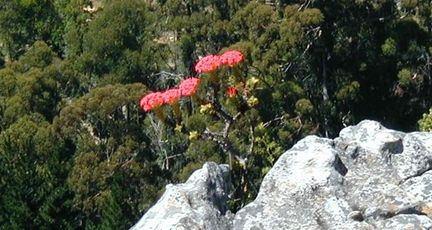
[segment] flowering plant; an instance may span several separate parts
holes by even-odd
[[[161,105],[172,104],[178,101],[182,97],[195,95],[202,79],[195,77],[190,77],[181,81],[177,88],[172,89],[162,92],[154,92],[144,96],[140,101],[140,107],[146,112],[154,109],[158,109]],[[223,65],[227,65],[230,67],[237,65],[244,61],[244,55],[239,51],[235,50],[231,50],[226,52],[221,55],[209,55],[204,57],[199,60],[195,66],[195,71],[198,73],[214,73],[217,69]],[[226,92],[229,97],[234,97],[237,93],[237,88],[231,86],[228,87]]]
[[[200,82],[200,80],[201,79],[192,77],[184,80],[179,84],[179,88],[181,92],[181,96],[192,96],[196,92]]]
[[[237,89],[235,87],[229,86],[226,91],[226,93],[228,96],[229,97],[233,97],[237,95]]]
[[[258,98],[251,94],[258,82],[257,78],[253,77],[246,81],[241,72],[240,64],[245,61],[245,56],[240,51],[234,50],[230,50],[219,55],[208,55],[198,60],[194,68],[198,75],[191,77],[187,77],[180,82],[177,87],[161,92],[154,92],[144,96],[140,101],[140,105],[145,112],[153,111],[162,122],[168,122],[160,108],[165,105],[171,106],[176,118],[175,123],[171,123],[177,132],[181,132],[188,136],[189,141],[195,141],[199,139],[213,141],[217,143],[223,151],[229,154],[229,158],[230,166],[234,154],[236,159],[241,159],[232,146],[228,137],[228,133],[230,128],[243,113],[244,108],[251,109],[255,107],[259,102]],[[212,120],[224,124],[223,129],[219,131],[211,130],[207,127],[197,128],[189,125],[183,126],[182,119],[188,117],[182,116],[179,101],[183,98],[187,98],[192,97],[192,107],[196,108],[198,116],[209,116],[208,120]],[[228,75],[228,77],[220,77],[224,75]],[[229,98],[231,100],[223,100]]]
[[[215,71],[221,64],[220,57],[216,55],[209,55],[199,60],[195,66],[195,71],[198,73],[205,73]]]
[[[248,170],[254,170],[256,159],[266,165],[271,165],[282,150],[272,138],[273,132],[267,127],[273,123],[278,125],[288,120],[288,116],[284,115],[269,121],[262,119],[262,112],[268,112],[260,102],[260,97],[269,95],[266,87],[269,83],[260,78],[260,74],[256,75],[244,65],[245,56],[242,52],[235,50],[230,50],[218,55],[212,54],[199,59],[193,69],[197,74],[193,76],[189,76],[180,81],[174,88],[159,92],[154,92],[144,96],[140,101],[140,105],[144,111],[155,115],[161,123],[154,123],[154,119],[149,119],[155,131],[157,139],[156,143],[162,150],[169,139],[171,133],[177,142],[179,139],[182,143],[188,143],[183,153],[168,156],[169,149],[163,151],[163,165],[170,165],[174,158],[178,156],[187,158],[189,153],[205,155],[207,151],[211,153],[212,160],[229,163],[238,183],[237,189],[242,194],[248,194],[244,191],[251,190],[248,179]],[[278,132],[277,135],[285,136],[287,140],[292,137],[284,132]],[[186,164],[192,165],[198,163],[192,160]],[[167,128],[165,133],[159,124]],[[218,151],[224,154],[214,154],[214,150]],[[175,116],[164,116],[170,112]],[[207,159],[200,155],[199,159]]]
[[[140,101],[140,105],[143,110],[147,112],[160,106],[164,103],[164,97],[162,93],[160,92],[153,92],[143,97]]]
[[[244,56],[241,52],[234,50],[230,51],[228,51],[221,55],[219,59],[220,63],[224,65],[228,65],[232,67],[233,66],[238,64],[244,61]]]
[[[162,93],[164,101],[164,104],[172,104],[176,102],[180,99],[181,94],[181,90],[177,88],[172,88],[174,89],[170,89]]]

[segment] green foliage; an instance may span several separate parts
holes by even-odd
[[[201,140],[197,140],[191,142],[185,154],[187,159],[191,161],[182,168],[178,175],[178,179],[183,182],[187,180],[190,175],[196,170],[202,167],[203,164],[208,161],[211,161],[219,163],[223,163],[224,156],[217,154],[218,152],[217,145],[211,141]]]
[[[57,83],[57,76],[58,72],[56,68],[55,55],[44,42],[36,42],[32,48],[17,61],[13,62],[0,72],[1,80],[0,86],[2,91],[2,99],[0,102],[3,108],[0,112],[2,118],[1,123],[2,128],[5,129],[21,117],[27,114],[38,113],[42,114],[47,120],[52,120],[59,110],[57,106],[60,101],[59,91]]]
[[[91,90],[87,95],[79,98],[63,108],[59,115],[54,121],[54,128],[59,134],[72,141],[76,148],[72,167],[68,179],[68,183],[75,193],[73,202],[75,210],[83,211],[85,224],[89,226],[111,225],[127,227],[132,225],[140,210],[148,208],[157,195],[162,178],[149,176],[153,174],[161,174],[156,164],[153,150],[149,148],[149,140],[145,132],[146,128],[142,126],[142,119],[137,106],[137,98],[145,91],[145,87],[140,83],[125,85],[109,85]],[[106,205],[113,208],[136,214],[123,217],[121,225],[103,217],[112,214],[103,212],[111,212],[105,209]],[[111,195],[113,182],[116,182],[117,190]],[[116,196],[116,202],[112,201],[112,195]],[[121,195],[118,191],[122,191]]]
[[[421,131],[431,132],[432,130],[432,109],[430,109],[428,113],[424,113],[422,119],[421,118],[418,122],[419,128]]]
[[[188,118],[187,118],[185,126],[190,130],[201,132],[203,132],[208,125],[208,119],[203,114],[197,113],[192,115]]]
[[[57,52],[61,52],[60,48],[63,46],[62,35],[63,30],[62,25],[62,21],[52,1],[40,0],[28,0],[24,1],[18,0],[12,0],[10,1],[5,1],[0,7],[0,52],[5,58],[7,62],[13,60],[26,51],[26,47],[32,44],[37,40],[42,40],[53,46]]]
[[[68,228],[72,225],[73,215],[70,204],[67,200],[71,198],[71,192],[65,182],[70,165],[66,163],[69,157],[64,153],[65,149],[62,140],[57,138],[48,123],[39,115],[35,114],[30,116],[23,116],[0,135],[0,161],[2,165],[0,169],[1,174],[0,179],[0,200],[1,204],[0,211],[0,222],[3,228],[7,229],[60,227],[64,228]]]
[[[412,73],[409,69],[403,68],[405,69],[400,70],[398,74],[398,78],[399,82],[402,86],[409,86],[411,82],[412,76],[413,75]]]
[[[102,211],[102,221],[100,225],[99,229],[121,229],[122,227],[126,228],[131,226],[125,226],[122,222],[123,217],[121,208],[113,196],[110,192],[107,196],[105,203],[103,206]]]
[[[243,206],[257,194],[261,180],[281,154],[301,138],[310,134],[334,137],[344,125],[352,124],[366,118],[379,120],[389,127],[408,131],[418,129],[431,131],[431,95],[431,7],[429,1],[403,0],[399,4],[391,0],[373,1],[275,1],[273,6],[263,1],[232,0],[226,1],[194,1],[172,0],[155,1],[87,0],[7,0],[0,3],[0,165],[0,226],[7,229],[33,228],[125,229],[133,225],[163,191],[164,184],[185,181],[193,171],[209,160],[231,164],[233,189],[230,205],[233,211]],[[218,71],[219,83],[209,83],[203,75],[204,82],[195,98],[180,100],[181,116],[175,116],[171,107],[161,108],[166,119],[164,124],[152,113],[145,113],[137,107],[139,98],[149,90],[162,90],[175,86],[182,77],[195,75],[194,64],[202,56],[231,49],[241,50],[245,55],[245,62],[236,69],[224,68]],[[238,94],[227,99],[225,89],[230,86],[237,87]],[[220,115],[222,110],[234,119],[230,123]]]
[[[312,112],[313,110],[313,106],[309,99],[301,98],[303,99],[298,100],[295,105],[296,109],[296,112],[300,114],[308,114]]]
[[[389,39],[386,39],[384,44],[382,46],[382,51],[384,55],[390,56],[395,55],[397,50],[396,49],[396,45],[397,45],[395,40],[391,38],[387,38]]]
[[[336,93],[336,97],[339,101],[344,103],[351,102],[355,101],[358,97],[359,89],[360,91],[360,86],[359,82],[355,81],[351,82],[351,83],[344,86]]]
[[[61,133],[69,137],[77,137],[79,132],[86,130],[91,131],[100,138],[105,138],[109,135],[115,135],[116,138],[124,135],[125,130],[121,130],[120,127],[130,127],[127,131],[137,131],[138,127],[133,127],[139,125],[140,119],[137,106],[137,98],[145,91],[145,87],[140,83],[125,85],[109,85],[94,89],[87,94],[62,109],[59,115],[54,121],[55,128]],[[82,122],[87,122],[95,126],[90,128],[85,126]]]
[[[155,61],[158,59],[156,47],[152,40],[152,29],[155,21],[153,13],[148,10],[146,4],[141,1],[134,0],[125,2],[117,0],[104,5],[104,10],[93,19],[91,21],[86,32],[83,36],[83,41],[82,46],[83,52],[81,59],[83,70],[95,76],[96,79],[106,77],[105,83],[129,83],[141,80],[141,76],[146,76],[155,70]]]

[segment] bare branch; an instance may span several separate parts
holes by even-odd
[[[254,145],[255,139],[253,126],[252,125],[249,127],[250,137],[250,145],[248,151],[248,155],[252,154],[254,147]]]
[[[266,128],[271,125],[275,122],[278,122],[283,120],[289,117],[289,115],[288,114],[284,114],[284,115],[277,117],[265,123],[264,122],[264,127],[266,127]]]
[[[162,163],[161,168],[165,169],[165,168],[169,170],[169,162],[165,160],[166,159],[168,158],[168,154],[165,148],[164,149],[164,144],[167,142],[163,140],[163,123],[158,119],[156,123],[154,117],[150,115],[150,119],[149,119],[155,135],[156,141],[155,141],[161,153],[162,152],[164,154],[164,160]]]
[[[314,1],[312,0],[307,0],[299,7],[298,11],[301,11],[309,7],[309,5]]]

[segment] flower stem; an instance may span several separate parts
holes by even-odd
[[[217,84],[219,80],[219,78],[217,74],[216,75],[216,71],[211,71],[213,72],[209,72],[209,80],[211,84]]]
[[[232,68],[233,74],[235,78],[236,81],[239,82],[243,82],[242,74],[241,73],[240,66],[238,65],[234,65]]]
[[[182,115],[180,108],[179,102],[177,102],[179,101],[175,102],[172,104],[173,112],[176,118],[179,120],[181,119],[181,115]]]
[[[161,109],[160,107],[156,108],[154,110],[156,116],[164,123],[165,123],[166,119],[165,115]]]

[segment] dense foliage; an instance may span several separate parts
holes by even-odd
[[[168,0],[147,1],[141,0],[8,0],[0,5],[0,229],[125,229],[133,225],[161,194],[165,184],[182,182],[206,161],[231,164],[232,170],[232,191],[230,205],[234,212],[256,196],[261,179],[283,152],[306,134],[335,137],[341,128],[364,119],[375,119],[390,127],[405,131],[432,130],[432,22],[430,1],[420,0],[333,0],[299,1],[277,0],[258,1],[236,0],[200,1]],[[178,103],[181,114],[172,106],[161,107],[164,118],[151,111],[145,112],[139,106],[139,99],[147,93],[172,88],[191,75],[207,79],[194,97],[182,98]],[[217,84],[211,81],[212,76],[197,73],[194,66],[200,58],[209,54],[220,54],[232,49],[241,51],[246,57],[236,68],[220,68],[216,75],[224,80]]]

